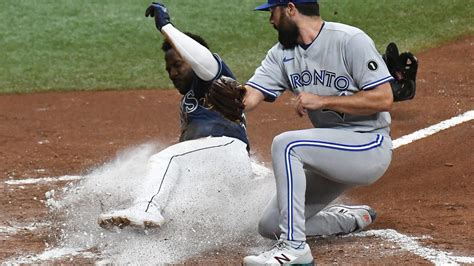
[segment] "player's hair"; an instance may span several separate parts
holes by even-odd
[[[183,33],[190,37],[194,40],[208,49],[209,49],[209,47],[207,43],[201,36],[188,32],[185,32]],[[166,52],[169,50],[173,48],[170,42],[166,39],[163,42],[162,47],[161,47],[164,52]]]
[[[300,4],[295,4],[296,7],[299,12],[304,15],[309,16],[320,16],[320,11],[319,4],[317,3],[298,3]]]

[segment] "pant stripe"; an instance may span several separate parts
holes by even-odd
[[[292,172],[291,159],[290,155],[293,148],[303,146],[307,146],[339,150],[343,151],[356,152],[366,151],[375,148],[379,147],[383,143],[384,137],[378,134],[375,140],[369,143],[360,145],[350,145],[334,143],[330,142],[307,140],[301,140],[292,142],[287,145],[285,149],[285,166],[287,178],[287,195],[288,211],[287,240],[294,241],[293,230],[294,232],[293,223],[293,176]]]
[[[161,190],[162,186],[164,182],[165,177],[167,173],[171,163],[174,158],[182,156],[196,152],[209,149],[227,146],[233,143],[235,141],[233,140],[232,140],[227,143],[219,145],[211,146],[206,147],[193,150],[180,154],[176,154],[172,156],[168,162],[168,164],[161,180],[161,182],[157,192],[153,195],[149,201],[146,209],[145,212],[147,212],[150,206],[150,204],[152,204],[154,198],[158,195]]]

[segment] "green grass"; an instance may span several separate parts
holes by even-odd
[[[152,19],[144,17],[144,10],[150,1],[136,0],[1,0],[0,5],[0,93],[56,90],[125,89],[171,87],[164,69],[163,55],[160,49],[162,38],[155,28]],[[474,0],[321,0],[322,16],[326,21],[337,21],[356,26],[367,32],[374,40],[379,50],[383,51],[388,42],[396,41],[402,50],[420,51],[446,42],[463,35],[472,35],[474,31],[473,14]],[[184,31],[190,31],[201,35],[207,40],[213,51],[219,53],[241,81],[248,79],[265,55],[266,51],[276,42],[276,33],[267,21],[269,13],[252,11],[255,6],[265,1],[235,0],[168,0],[163,2],[168,6],[174,25]]]

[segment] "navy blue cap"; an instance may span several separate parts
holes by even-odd
[[[269,11],[269,9],[274,7],[277,6],[286,5],[291,2],[295,4],[302,3],[316,3],[319,1],[315,0],[268,0],[266,4],[261,5],[255,8],[256,11]]]

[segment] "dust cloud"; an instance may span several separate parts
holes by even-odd
[[[237,171],[228,171],[221,167],[230,161],[215,163],[213,168],[206,167],[191,158],[184,178],[179,178],[165,211],[166,224],[160,229],[149,230],[128,228],[109,231],[100,228],[97,223],[98,214],[114,209],[127,208],[141,193],[140,189],[146,172],[148,159],[161,149],[160,144],[149,143],[121,152],[115,159],[96,169],[92,169],[81,181],[70,184],[61,191],[49,191],[47,203],[59,229],[59,242],[54,244],[55,248],[92,251],[98,254],[98,263],[133,263],[141,264],[178,263],[203,253],[207,254],[224,250],[240,250],[245,253],[244,247],[268,246],[268,241],[259,236],[257,232],[258,220],[266,204],[274,193],[275,187],[271,170],[252,158],[252,169],[241,169]]]

